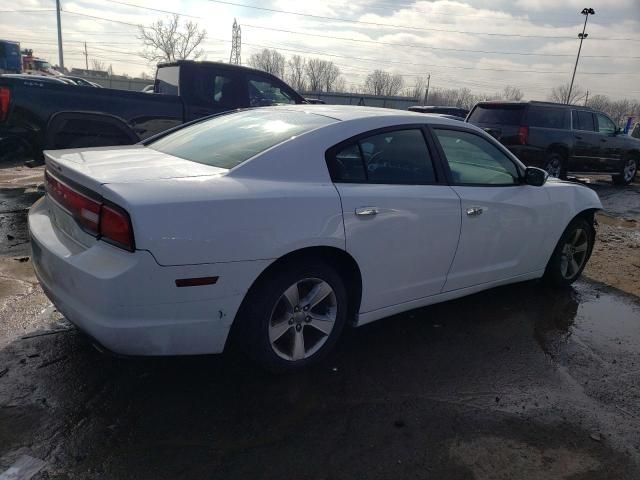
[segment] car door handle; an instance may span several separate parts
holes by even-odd
[[[583,139],[582,138],[582,136],[576,135],[575,134],[575,138],[579,140]]]
[[[601,139],[601,142],[607,142],[607,140],[605,139]]]
[[[471,208],[467,208],[466,212],[467,216],[478,216],[482,214],[483,212],[483,208],[479,207],[469,207]]]
[[[376,207],[360,207],[355,209],[355,214],[359,216],[374,216],[378,214],[380,210]]]

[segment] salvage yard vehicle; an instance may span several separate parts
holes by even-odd
[[[433,116],[370,107],[302,105],[250,109],[224,114],[187,125],[135,146],[46,151],[46,195],[30,209],[28,220],[35,272],[44,290],[60,312],[108,350],[127,355],[179,355],[223,352],[229,335],[265,368],[276,371],[296,370],[318,360],[334,346],[345,325],[362,325],[403,311],[460,297],[500,285],[540,278],[559,286],[569,285],[580,276],[594,245],[594,212],[602,207],[596,193],[581,185],[548,179],[546,171],[526,166],[492,137],[473,125]]]
[[[276,77],[265,72],[235,65],[210,62],[180,61],[158,65],[154,87],[154,95],[138,92],[103,88],[79,89],[43,81],[35,82],[30,78],[14,78],[0,77],[0,151],[7,156],[14,148],[16,156],[40,158],[43,149],[53,149],[132,144],[175,126],[203,117],[238,108],[284,104],[304,103],[304,99],[289,86]],[[75,87],[74,82],[66,81]]]
[[[640,161],[640,142],[625,135],[606,114],[585,107],[545,102],[529,101],[531,102],[480,102],[472,110],[467,118],[468,122],[483,128],[511,150],[524,164],[544,168],[552,177],[565,178],[568,172],[581,173],[610,174],[614,184],[627,185],[635,179]]]

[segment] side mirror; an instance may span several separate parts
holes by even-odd
[[[524,182],[525,184],[533,186],[543,186],[546,182],[549,176],[548,172],[542,169],[535,167],[527,167],[525,171]]]

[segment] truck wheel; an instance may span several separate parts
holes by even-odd
[[[566,164],[565,160],[563,156],[557,153],[551,153],[548,157],[546,162],[544,168],[549,174],[549,176],[556,178],[566,178]]]
[[[595,240],[595,230],[592,223],[583,217],[577,217],[568,225],[560,239],[547,265],[544,276],[546,282],[556,286],[568,286],[575,282],[582,272],[591,254]]]
[[[627,158],[623,163],[620,173],[616,175],[612,175],[612,180],[615,185],[628,185],[633,181],[636,176],[638,169],[638,162],[632,158]]]
[[[305,261],[287,263],[266,275],[247,294],[236,321],[240,322],[234,340],[255,361],[268,371],[279,373],[298,370],[318,361],[333,348],[346,322],[348,307],[348,298],[344,281],[333,266],[319,260],[310,259]]]

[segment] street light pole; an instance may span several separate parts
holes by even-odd
[[[63,74],[64,72],[63,48],[62,41],[61,18],[61,13],[60,0],[56,0],[57,24],[58,42],[59,64],[60,68]]]
[[[585,33],[587,23],[589,15],[594,15],[596,11],[592,8],[584,8],[581,12],[581,14],[585,15],[585,20],[582,33],[579,33],[578,36],[580,40],[578,52],[571,81],[566,100],[566,104],[570,103],[571,94],[578,64],[581,51],[582,44],[584,39],[588,37],[588,34]]]

